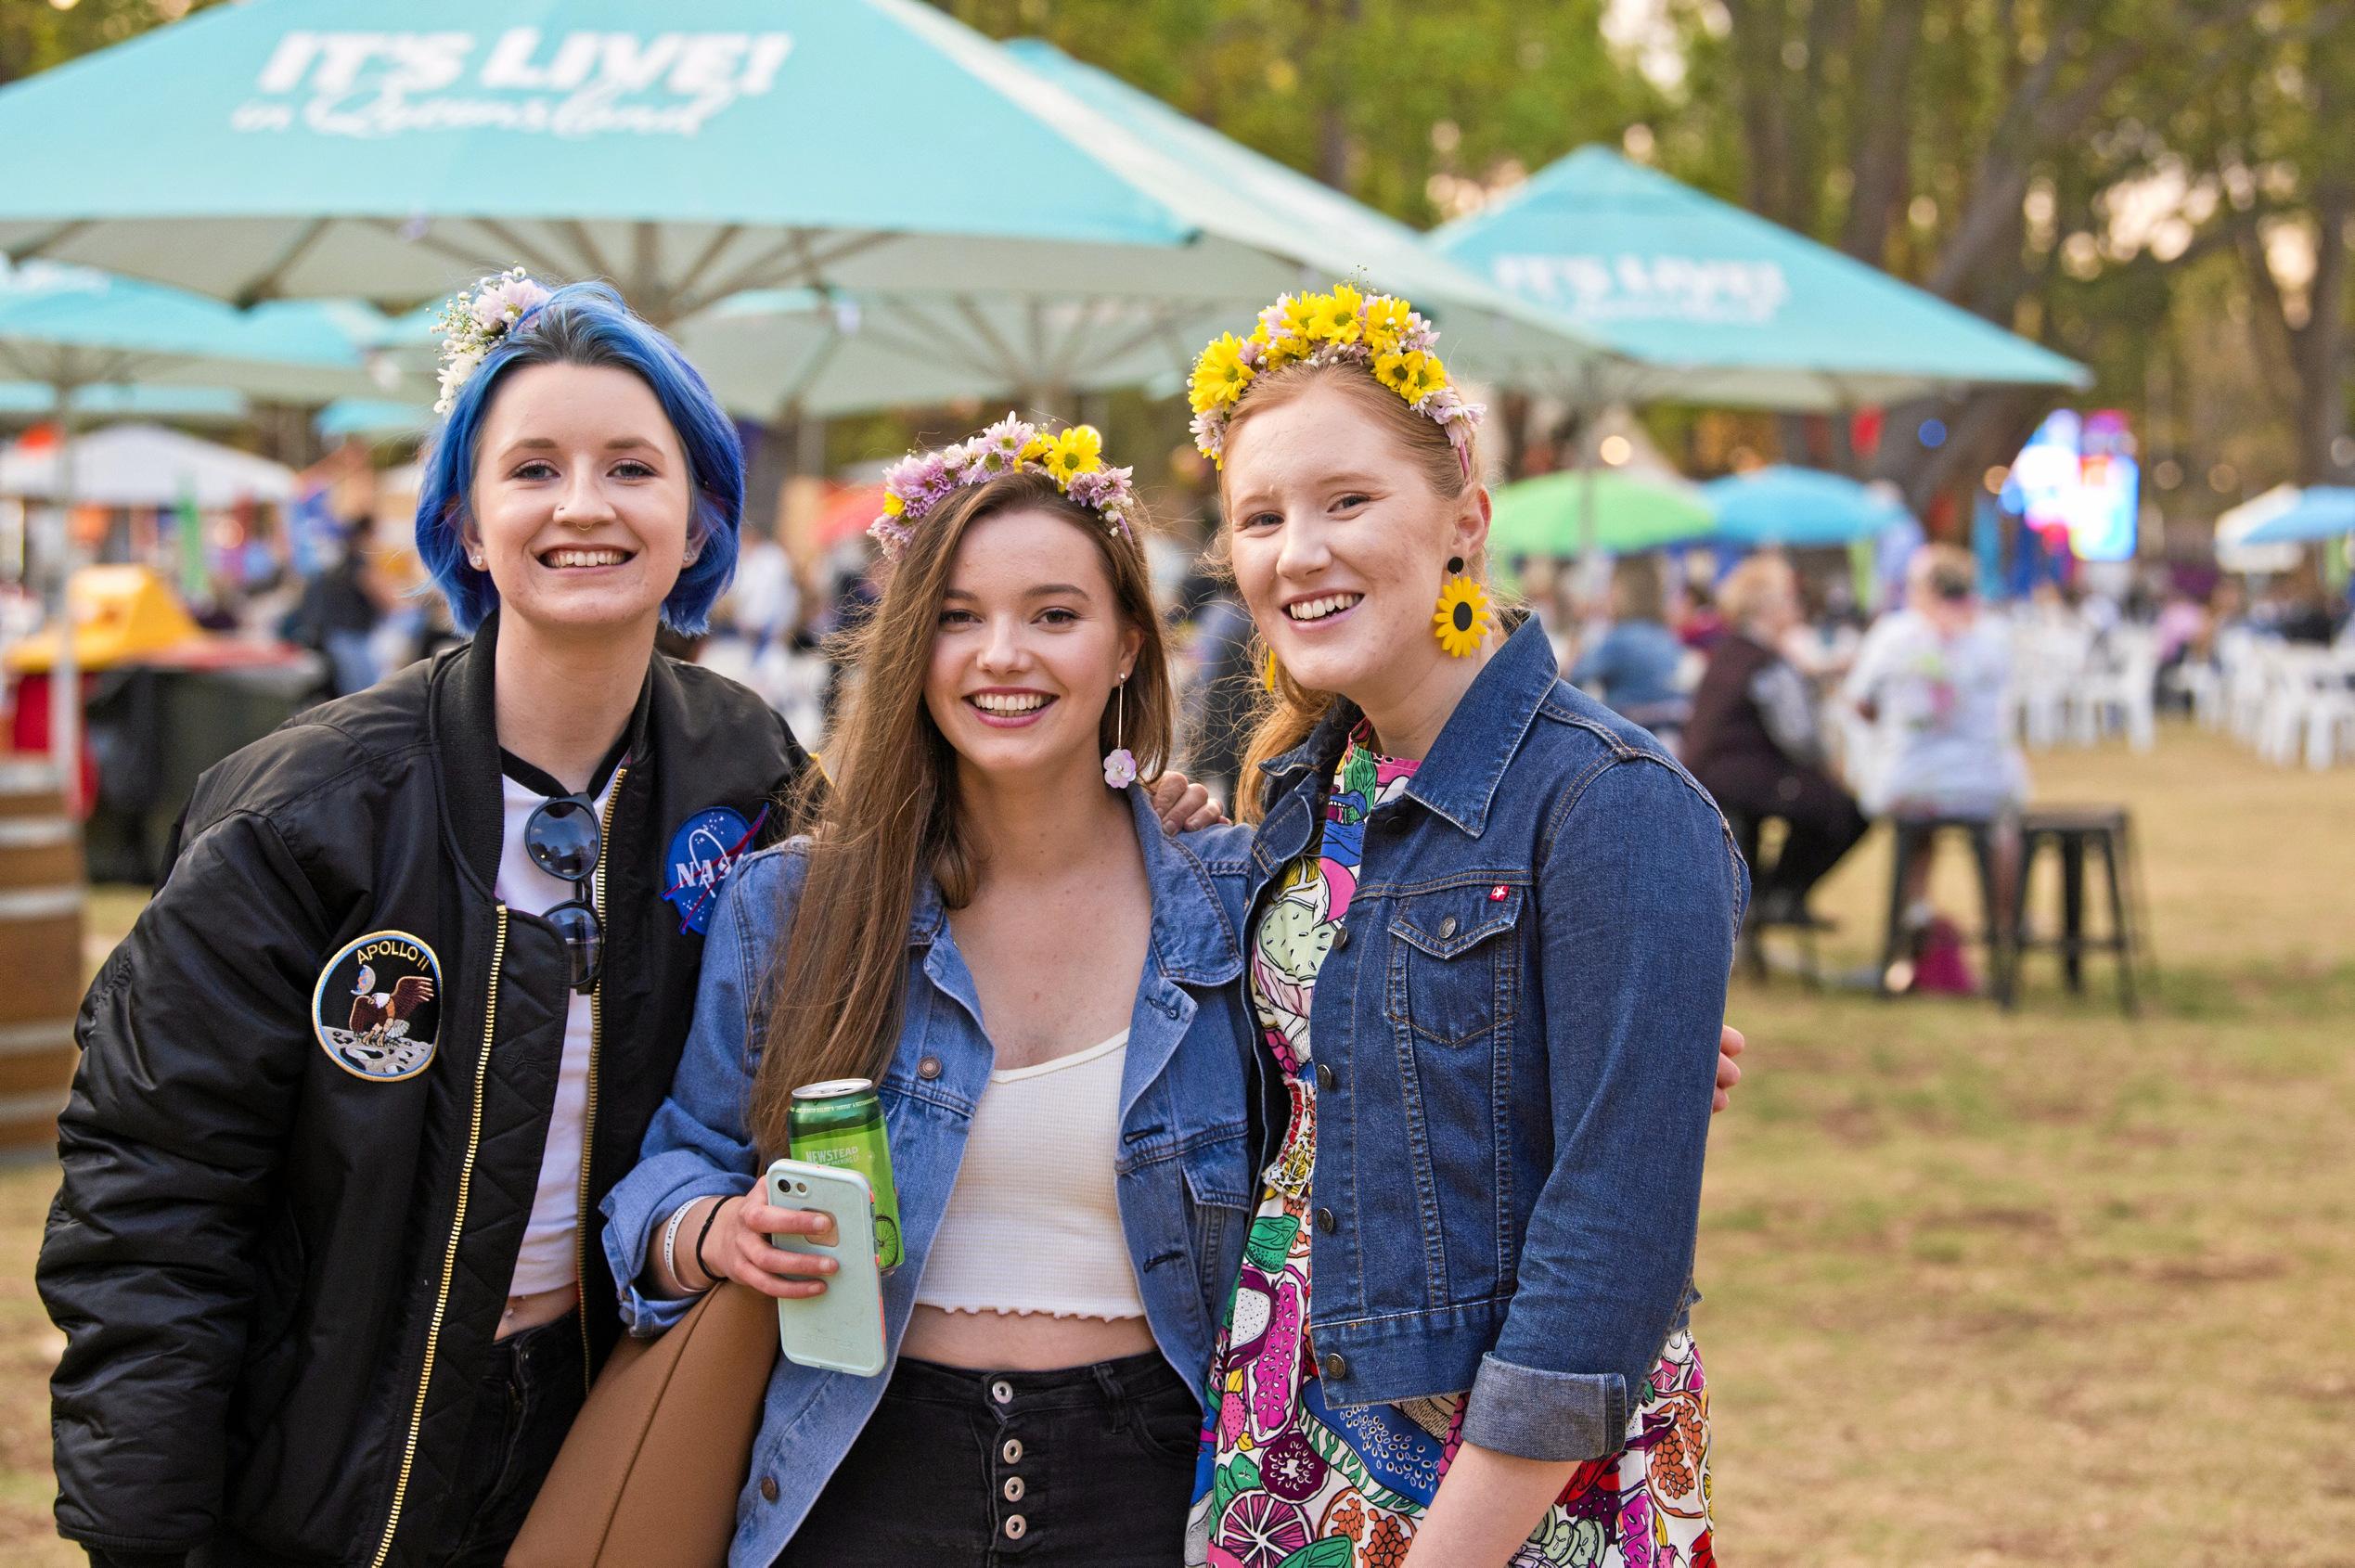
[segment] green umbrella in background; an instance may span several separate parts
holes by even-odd
[[[1488,549],[1491,559],[1506,562],[1518,556],[1574,558],[1592,549],[1617,556],[1705,537],[1716,530],[1716,518],[1707,504],[1682,491],[1604,469],[1561,471],[1496,488]]]

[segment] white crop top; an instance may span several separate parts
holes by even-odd
[[[917,1291],[916,1303],[955,1312],[985,1312],[1109,1319],[1139,1318],[1146,1314],[1118,1212],[1115,1165],[1120,1099],[1128,1032],[1096,1046],[1027,1068],[993,1073],[972,1117],[960,1169]]]

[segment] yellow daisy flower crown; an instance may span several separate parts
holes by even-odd
[[[1129,514],[1134,508],[1133,468],[1108,466],[1102,461],[1102,436],[1093,425],[1074,425],[1055,435],[1011,414],[967,440],[940,449],[911,454],[885,471],[883,510],[868,531],[888,559],[896,559],[912,538],[916,526],[955,491],[1012,471],[1024,470],[1046,474],[1074,501],[1095,511],[1109,532],[1134,541]]]
[[[1284,294],[1263,311],[1248,338],[1225,333],[1203,348],[1187,385],[1194,433],[1200,452],[1220,465],[1234,407],[1259,375],[1288,365],[1347,363],[1360,366],[1418,413],[1442,427],[1469,473],[1471,442],[1485,409],[1458,393],[1435,351],[1436,331],[1402,298],[1365,294],[1349,284],[1337,284],[1330,293]]]

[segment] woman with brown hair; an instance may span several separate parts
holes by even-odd
[[[637,1168],[608,1202],[607,1252],[633,1332],[657,1333],[723,1277],[780,1298],[816,1293],[832,1265],[775,1248],[772,1234],[811,1232],[823,1217],[763,1202],[757,1174],[787,1147],[786,1108],[795,1086],[852,1076],[878,1084],[897,1189],[904,1264],[883,1282],[889,1376],[869,1380],[780,1363],[770,1382],[730,1557],[738,1564],[977,1563],[1018,1544],[1033,1563],[1166,1564],[1181,1536],[1216,1296],[1239,1258],[1251,1175],[1240,951],[1220,893],[1239,887],[1250,835],[1240,828],[1167,837],[1136,779],[1157,772],[1170,747],[1172,691],[1126,469],[1105,469],[1093,429],[1048,437],[1010,418],[977,438],[895,469],[878,537],[897,563],[854,653],[864,678],[828,759],[839,788],[803,797],[804,837],[740,863],[723,892],[687,1052]]]

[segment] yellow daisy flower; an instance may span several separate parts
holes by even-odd
[[[1416,353],[1406,356],[1409,362],[1408,383],[1402,393],[1409,402],[1419,402],[1425,396],[1446,386],[1448,379],[1444,365],[1436,355],[1424,353]]]
[[[1045,461],[1055,449],[1056,443],[1054,437],[1042,432],[1031,437],[1021,449],[1017,458],[1017,462]]]
[[[1411,354],[1391,352],[1378,354],[1374,360],[1372,369],[1377,380],[1410,402],[1414,399],[1408,388],[1418,368],[1411,363],[1424,358],[1420,353]]]
[[[1460,575],[1450,578],[1442,590],[1433,620],[1435,634],[1443,650],[1452,657],[1466,657],[1477,649],[1493,624],[1489,600],[1485,589],[1469,576]]]
[[[1394,341],[1404,334],[1409,324],[1412,308],[1406,301],[1395,296],[1383,295],[1367,302],[1364,313],[1366,329],[1370,336],[1383,336]]]
[[[1093,426],[1078,425],[1066,430],[1054,441],[1053,447],[1046,458],[1048,469],[1061,483],[1066,483],[1076,475],[1101,468],[1102,437]]]
[[[1316,307],[1310,333],[1320,341],[1345,344],[1358,342],[1361,330],[1358,313],[1363,299],[1359,291],[1347,284],[1337,285],[1332,294],[1311,297]]]
[[[1286,337],[1312,341],[1316,335],[1316,325],[1322,309],[1330,302],[1330,296],[1304,294],[1288,298],[1283,304],[1281,323]]]
[[[1197,414],[1234,403],[1256,374],[1242,361],[1242,343],[1230,332],[1206,345],[1199,358],[1189,384],[1189,399],[1193,412]]]
[[[887,493],[883,502],[882,509],[885,515],[894,517],[902,516],[905,511],[905,502],[898,495]]]

